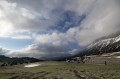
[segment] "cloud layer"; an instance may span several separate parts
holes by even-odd
[[[32,44],[25,48],[21,49],[16,52],[11,52],[7,53],[7,55],[12,56],[23,56],[44,57],[60,57],[74,54],[82,48],[80,47],[84,47],[100,37],[108,35],[118,31],[120,31],[120,14],[119,16],[120,10],[120,1],[118,0],[89,0],[39,0],[1,0],[0,3],[0,29],[0,37],[5,37],[15,39],[24,39],[28,40],[29,39],[33,39],[33,44]]]

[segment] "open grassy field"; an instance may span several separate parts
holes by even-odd
[[[21,65],[9,66],[0,68],[0,79],[120,79],[120,64],[118,63],[110,64],[106,65],[102,64],[90,64],[74,63],[58,62],[53,61],[50,61],[46,62],[37,62],[41,65],[40,66],[27,68],[23,66],[26,64]]]

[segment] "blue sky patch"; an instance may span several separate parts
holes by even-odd
[[[74,12],[70,11],[68,11],[64,12],[64,13],[60,15],[59,19],[55,25],[50,28],[56,30],[57,30],[61,32],[65,32],[70,28],[74,27],[79,26],[84,19],[85,19],[86,15],[82,15],[80,16]]]

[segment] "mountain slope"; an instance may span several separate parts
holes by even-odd
[[[113,34],[105,37],[99,38],[101,39],[98,39],[86,47],[87,48],[83,51],[82,52],[81,54],[91,55],[92,54],[100,54],[105,53],[116,52],[120,51],[120,32],[119,32],[115,34]]]

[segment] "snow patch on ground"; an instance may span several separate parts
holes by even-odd
[[[32,67],[40,66],[40,64],[39,63],[35,63],[34,64],[30,64],[23,66],[25,67],[29,67],[27,68]]]
[[[120,56],[116,56],[115,58],[120,58]]]

